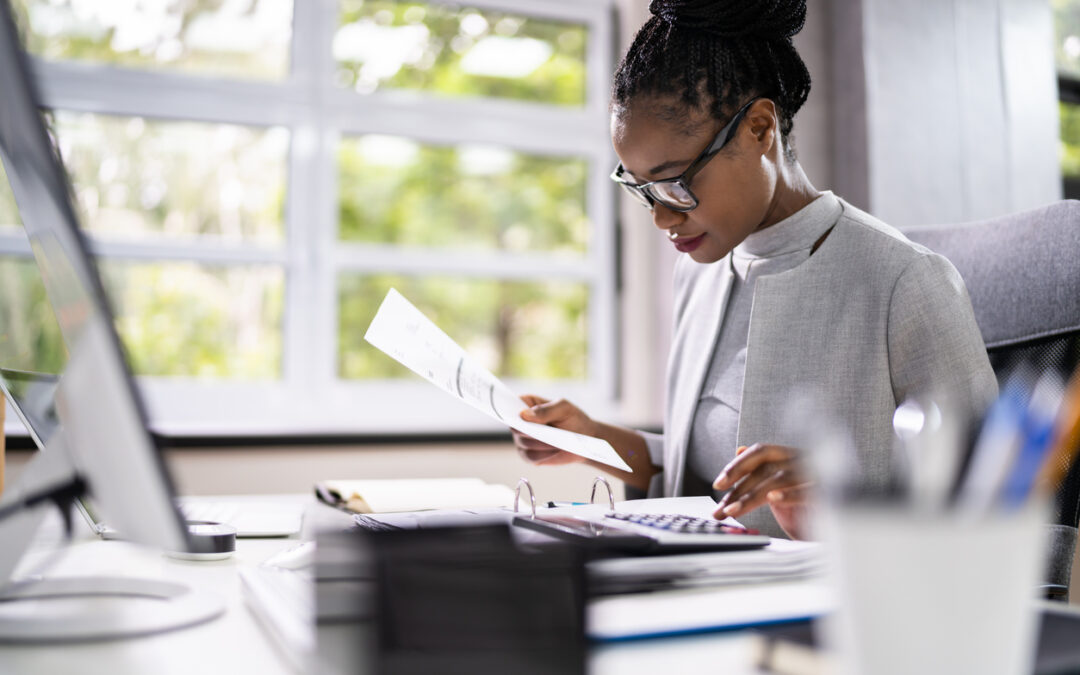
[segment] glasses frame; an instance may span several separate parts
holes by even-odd
[[[620,161],[610,176],[612,180],[621,186],[651,211],[657,202],[670,210],[683,213],[696,209],[700,202],[690,188],[690,184],[697,173],[717,154],[723,149],[733,136],[739,124],[753,103],[762,97],[755,97],[742,106],[725,126],[721,128],[713,140],[691,163],[679,176],[637,184],[624,178],[625,168]],[[693,202],[691,206],[682,206],[669,203],[655,193],[654,185],[675,183],[684,190]]]

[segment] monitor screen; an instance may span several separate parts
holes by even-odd
[[[48,302],[45,290],[17,209],[13,191],[4,166],[0,161],[0,387],[13,401],[17,418],[21,419],[35,442],[43,445],[58,427],[53,400],[58,377],[67,361],[67,354],[56,319]]]
[[[4,171],[0,199],[0,271],[19,280],[16,288],[0,291],[0,332],[9,346],[0,348],[4,387],[19,404],[29,403],[22,416],[27,423],[41,418],[50,437],[38,439],[49,453],[56,439],[57,453],[64,453],[112,525],[131,540],[179,551],[191,550],[189,535],[173,500],[174,492],[170,476],[147,428],[143,406],[130,375],[103,286],[78,224],[67,178],[44,124],[34,83],[7,0],[0,0],[0,164]],[[53,378],[54,418],[43,389]]]

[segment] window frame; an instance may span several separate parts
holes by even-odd
[[[333,83],[335,63],[331,48],[340,10],[337,0],[295,0],[289,74],[279,82],[243,81],[164,71],[146,71],[98,64],[31,59],[44,106],[65,111],[263,127],[280,126],[289,129],[283,240],[280,245],[219,243],[213,240],[176,242],[154,238],[132,243],[88,232],[90,248],[102,258],[136,262],[185,261],[200,264],[268,264],[284,266],[285,277],[281,378],[270,382],[138,377],[156,431],[170,435],[230,436],[482,432],[504,428],[419,379],[357,381],[339,380],[337,373],[337,276],[343,272],[443,273],[489,279],[579,281],[589,284],[587,381],[506,382],[515,390],[571,398],[602,416],[617,411],[618,318],[616,198],[606,174],[615,158],[609,143],[607,103],[615,49],[615,13],[613,0],[473,0],[461,6],[584,24],[589,32],[586,54],[586,101],[581,109],[490,98],[451,99],[421,92],[381,90],[365,96],[341,89]],[[338,241],[337,148],[342,136],[366,133],[400,135],[420,142],[493,144],[532,154],[581,157],[587,161],[586,210],[593,228],[585,257],[571,261],[542,254],[480,254],[465,251],[412,249]],[[0,253],[24,255],[29,251],[0,235]],[[433,4],[456,4],[443,0],[424,0]]]

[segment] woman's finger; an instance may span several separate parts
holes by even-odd
[[[720,501],[717,507],[721,510],[728,505],[741,500],[759,485],[768,480],[774,475],[783,469],[783,465],[779,463],[767,463],[758,466],[751,472],[736,482]]]
[[[548,400],[542,397],[530,394],[527,394],[520,397],[525,404],[530,407],[542,404],[548,402]]]
[[[783,446],[760,444],[754,444],[738,455],[720,472],[713,484],[714,489],[721,490],[728,489],[762,465],[768,463],[775,463],[789,460],[795,456],[795,451],[791,448]]]
[[[737,517],[742,514],[747,513],[769,503],[767,495],[771,492],[790,488],[802,483],[802,479],[785,470],[781,470],[774,473],[763,480],[758,481],[734,500],[730,500],[725,504],[718,505],[717,517]]]
[[[799,505],[807,503],[811,500],[811,495],[813,487],[813,482],[805,482],[791,487],[777,488],[770,490],[766,495],[770,504],[790,506]]]

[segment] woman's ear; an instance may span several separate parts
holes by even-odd
[[[773,101],[763,98],[754,102],[746,114],[745,127],[751,134],[757,147],[762,154],[768,153],[776,143],[779,122],[777,109]]]

